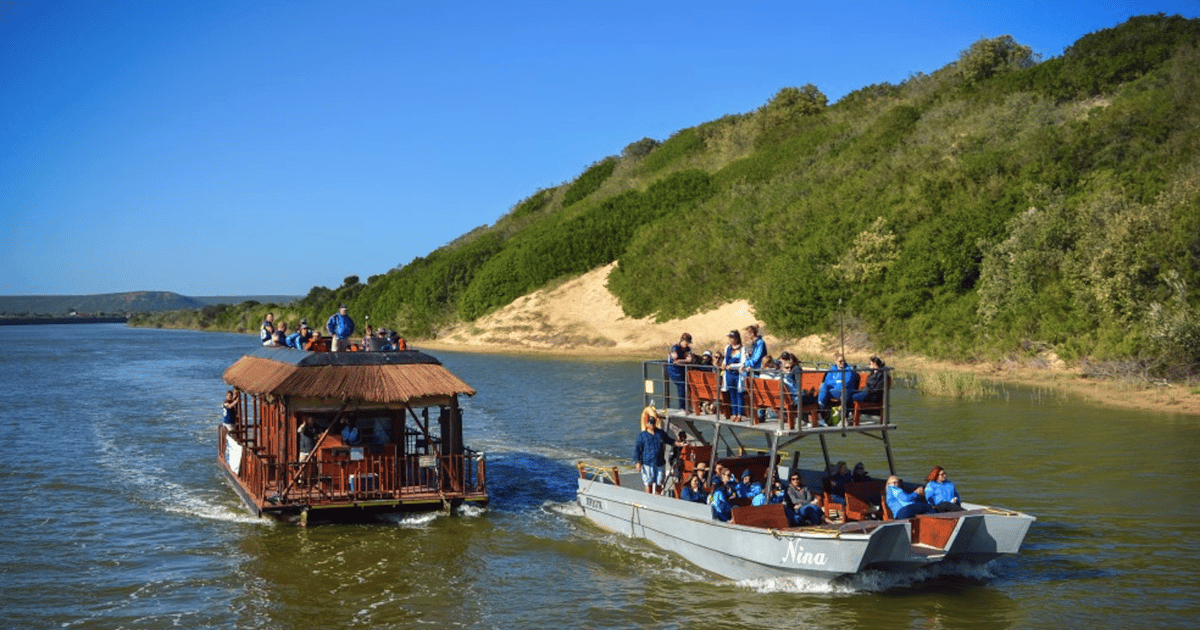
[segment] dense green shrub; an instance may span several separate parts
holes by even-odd
[[[617,164],[617,160],[613,158],[608,158],[595,164],[588,169],[569,186],[564,194],[563,206],[569,206],[581,200],[596,191],[611,175]]]

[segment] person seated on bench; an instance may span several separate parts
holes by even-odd
[[[932,510],[939,513],[958,511],[962,510],[960,498],[953,483],[949,481],[944,468],[940,466],[934,466],[929,475],[925,487],[925,500]]]
[[[701,487],[707,489],[712,485],[712,481],[709,476],[708,464],[704,462],[698,462],[695,467],[693,473],[700,481]]]
[[[810,405],[817,402],[816,398],[807,392],[801,391],[799,385],[803,369],[795,355],[789,351],[785,351],[779,356],[780,368],[783,372],[783,382],[791,394],[796,408],[800,409],[806,405]]]
[[[887,479],[886,494],[887,505],[895,520],[905,519],[929,512],[930,508],[925,500],[923,487],[919,487],[913,492],[907,492],[902,488],[900,479],[893,474]]]
[[[687,501],[702,503],[707,503],[708,493],[705,491],[703,483],[699,476],[693,474],[684,486],[681,492],[681,499]]]
[[[858,389],[859,381],[859,374],[848,366],[843,355],[839,354],[836,357],[836,366],[832,366],[826,375],[818,394],[818,403],[823,417],[830,406],[831,400],[841,401],[844,391],[848,394]]]
[[[785,498],[784,493],[784,489],[780,481],[777,479],[772,482],[772,487],[770,491],[764,490],[753,496],[751,506],[759,506],[784,502]]]
[[[845,460],[837,462],[835,472],[829,476],[830,484],[830,499],[835,502],[844,505],[846,504],[845,493],[845,484],[852,481],[852,475]]]
[[[884,361],[877,356],[871,356],[869,360],[871,367],[871,372],[867,377],[864,389],[854,392],[851,396],[851,401],[862,403],[878,403],[882,402],[887,380],[887,374],[883,369]]]
[[[817,504],[817,498],[802,482],[800,472],[791,472],[790,480],[785,497],[785,505],[788,514],[789,522],[796,526],[808,524],[813,525],[820,525],[823,521],[823,514],[821,509]]]
[[[736,496],[740,498],[752,498],[756,495],[762,492],[763,488],[761,483],[754,481],[752,473],[750,469],[746,469],[742,475],[742,481],[736,485]]]
[[[732,491],[730,485],[722,482],[718,481],[714,487],[709,499],[714,520],[715,519],[724,522],[730,521],[732,516],[732,507],[729,501]]]
[[[851,477],[851,482],[861,482],[872,481],[872,480],[865,468],[864,462],[857,462],[853,470]]]

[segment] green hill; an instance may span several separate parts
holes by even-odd
[[[774,334],[795,336],[827,331],[846,318],[875,344],[950,359],[996,358],[1051,348],[1066,360],[1133,360],[1160,373],[1197,369],[1200,356],[1200,168],[1200,21],[1160,15],[1139,17],[1081,38],[1059,57],[1042,61],[1009,36],[980,40],[935,73],[914,75],[903,83],[865,86],[831,105],[816,85],[784,88],[759,109],[681,130],[664,141],[641,139],[592,165],[571,183],[533,193],[495,223],[363,284],[353,275],[338,289],[318,287],[287,309],[251,304],[194,317],[193,325],[251,329],[269,307],[291,320],[323,320],[339,302],[411,337],[431,337],[449,322],[474,319],[556,279],[619,260],[609,285],[631,317],[679,318],[733,298],[747,298]]]

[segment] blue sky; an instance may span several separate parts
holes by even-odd
[[[1008,35],[1049,59],[1086,34],[1149,12],[1200,16],[1200,1],[1011,0],[1007,2],[738,0],[711,1],[535,0],[512,2],[5,0],[0,12],[0,294],[86,294],[160,289],[191,295],[306,294],[313,285],[337,287],[347,275],[372,276],[424,255],[477,226],[491,224],[534,191],[571,180],[591,164],[646,136],[663,140],[679,129],[759,107],[783,87],[814,83],[833,101],[860,87],[939,69],[980,38]]]

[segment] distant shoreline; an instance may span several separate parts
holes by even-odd
[[[79,316],[77,317],[22,317],[0,318],[0,325],[28,325],[51,324],[88,324],[111,323],[127,323],[127,318],[123,316],[105,317],[95,317]]]

